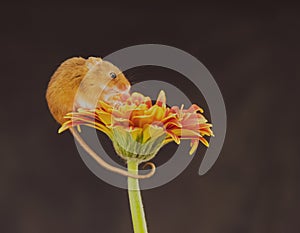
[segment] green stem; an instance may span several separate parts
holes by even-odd
[[[143,208],[142,200],[140,191],[139,186],[139,180],[137,179],[128,177],[128,191],[130,206],[133,225],[134,231],[134,233],[148,233],[147,228],[145,216]],[[135,160],[129,160],[127,164],[128,168],[128,171],[134,174],[138,174],[138,162]]]

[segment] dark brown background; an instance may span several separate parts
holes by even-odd
[[[150,233],[161,232],[242,233],[289,232],[299,232],[300,188],[299,119],[299,55],[300,27],[299,6],[295,4],[283,3],[241,5],[225,4],[208,4],[173,6],[163,6],[149,2],[144,8],[99,3],[86,3],[78,2],[42,4],[38,3],[6,4],[1,6],[1,119],[0,204],[0,233],[82,232],[132,232],[126,191],[108,185],[92,174],[84,164],[77,152],[72,138],[69,133],[56,135],[58,126],[49,114],[44,96],[49,78],[60,63],[67,58],[74,56],[105,56],[114,51],[131,45],[149,43],[167,44],[187,51],[204,63],[214,76],[224,96],[228,115],[228,131],[223,150],[216,164],[210,172],[201,177],[196,174],[204,151],[200,149],[187,169],[177,178],[163,187],[143,192]]]

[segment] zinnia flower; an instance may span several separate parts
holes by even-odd
[[[200,141],[207,147],[210,146],[204,136],[214,136],[211,129],[212,125],[208,123],[204,116],[202,115],[203,111],[200,107],[194,104],[189,109],[183,109],[183,104],[180,109],[178,106],[166,107],[166,97],[164,91],[160,91],[156,103],[153,105],[151,99],[137,92],[133,93],[128,97],[121,96],[115,97],[119,99],[118,104],[113,106],[102,101],[99,102],[99,106],[95,110],[78,109],[77,112],[73,112],[66,115],[69,120],[65,122],[59,130],[60,133],[71,127],[83,125],[95,128],[105,133],[112,141],[117,154],[126,160],[136,158],[140,162],[144,162],[153,158],[162,146],[173,141],[178,144],[182,140],[187,139],[191,140],[191,147],[190,154],[194,153]]]

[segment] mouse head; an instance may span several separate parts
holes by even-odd
[[[92,108],[96,106],[99,99],[103,100],[107,102],[113,102],[115,96],[120,95],[129,94],[130,88],[131,87],[129,82],[121,71],[121,70],[109,62],[101,59],[101,58],[90,57],[86,60],[86,64],[88,71],[82,80],[80,86],[79,86],[75,103],[75,107]]]

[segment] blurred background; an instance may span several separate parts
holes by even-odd
[[[73,56],[105,56],[119,49],[138,44],[153,43],[170,45],[186,51],[201,61],[210,71],[221,89],[226,105],[228,117],[227,137],[219,158],[211,170],[202,177],[197,174],[205,149],[201,146],[186,170],[170,183],[155,189],[142,191],[150,233],[158,232],[245,233],[283,232],[288,233],[299,232],[300,191],[299,103],[299,63],[300,20],[298,4],[283,3],[241,5],[221,4],[184,4],[176,6],[148,3],[143,6],[97,2],[93,3],[72,1],[55,3],[2,3],[0,16],[1,34],[1,107],[0,206],[0,233],[38,233],[45,232],[99,233],[132,232],[131,222],[126,190],[113,187],[99,179],[85,166],[76,149],[73,139],[69,133],[57,134],[58,125],[49,113],[45,98],[45,93],[49,79],[60,63]],[[144,79],[172,80],[173,72],[150,67],[136,69],[135,82]],[[156,159],[158,163],[165,162],[168,152],[174,150],[174,144],[162,150]],[[197,103],[207,109],[204,101],[198,99]],[[190,99],[195,100],[198,95],[191,93]]]

